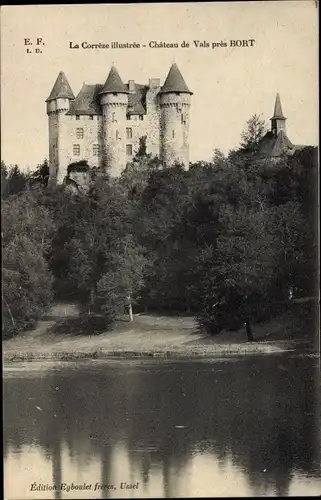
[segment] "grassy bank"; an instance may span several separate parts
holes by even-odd
[[[155,358],[207,358],[236,355],[253,354],[264,354],[281,353],[293,349],[294,345],[288,342],[275,344],[264,342],[266,343],[234,344],[225,344],[197,346],[192,347],[187,345],[183,347],[173,347],[170,349],[158,349],[150,348],[147,350],[129,349],[107,349],[109,348],[85,349],[77,350],[73,348],[66,350],[49,349],[33,351],[24,350],[10,351],[4,352],[4,362],[21,361],[46,360],[69,361],[70,360],[93,359],[122,358],[144,357]]]
[[[126,358],[137,357],[164,358],[208,358],[227,355],[259,354],[280,353],[306,344],[306,338],[302,319],[290,311],[270,321],[255,325],[254,330],[255,342],[248,342],[244,329],[231,332],[225,331],[213,337],[207,335],[199,331],[194,319],[188,316],[166,316],[148,314],[136,315],[133,322],[129,322],[126,318],[120,319],[110,331],[106,331],[96,320],[82,322],[75,307],[71,305],[57,304],[50,312],[34,329],[3,342],[3,362],[42,360],[57,360],[62,361],[82,359]]]

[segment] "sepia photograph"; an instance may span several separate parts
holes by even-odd
[[[320,408],[319,156],[318,3],[312,0],[269,1],[37,5],[2,5],[1,10],[1,176],[3,411],[4,500],[266,497],[321,496]]]

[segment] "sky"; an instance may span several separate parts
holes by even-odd
[[[45,103],[60,70],[64,71],[76,96],[83,83],[104,83],[108,75],[111,65],[115,64],[124,82],[130,79],[147,84],[149,78],[160,78],[162,85],[172,63],[176,62],[188,86],[193,93],[190,114],[190,161],[210,160],[216,147],[225,153],[238,145],[246,122],[253,114],[261,114],[268,123],[273,113],[276,92],[280,94],[284,114],[287,118],[287,133],[293,144],[318,145],[318,14],[315,1],[290,1],[160,4],[126,4],[7,6],[1,8],[1,158],[8,164],[17,164],[24,169],[34,169],[48,154],[48,120]],[[123,43],[139,43],[141,48],[103,49],[70,49],[70,41],[74,45],[118,42]],[[179,48],[149,48],[149,42],[178,43]],[[231,47],[231,40],[248,40],[248,47]],[[196,47],[194,41],[209,42],[209,47]],[[38,47],[42,52],[35,53],[37,38],[43,38]],[[33,45],[25,45],[28,38]],[[184,41],[189,47],[180,46]]]

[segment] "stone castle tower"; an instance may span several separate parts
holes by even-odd
[[[143,143],[146,152],[158,156],[164,167],[178,162],[189,168],[189,113],[192,93],[188,88],[175,62],[171,67],[163,86],[160,85],[160,80],[155,78],[150,79],[148,85],[139,84],[132,80],[124,84],[115,66],[112,67],[104,85],[100,84],[90,85],[84,83],[78,95],[75,97],[64,73],[60,72],[47,101],[47,111],[49,122],[49,159],[50,181],[62,183],[67,176],[68,166],[87,162],[90,167],[107,168],[111,175],[118,176],[133,158]]]
[[[176,65],[174,63],[169,72],[165,82],[159,94],[160,110],[160,155],[162,160],[165,165],[170,165],[175,160],[183,164],[188,166],[189,160],[189,111],[191,98],[191,94],[183,78]]]

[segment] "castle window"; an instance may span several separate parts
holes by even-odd
[[[126,135],[127,139],[132,139],[132,128],[126,128]]]
[[[116,118],[116,114],[114,111],[112,114],[112,122],[117,122]]]
[[[89,119],[92,120],[94,119],[93,115],[89,115]]]
[[[76,120],[79,120],[80,118],[80,116],[78,115],[76,115]]]
[[[113,92],[113,95],[116,96],[119,94],[117,92]]]
[[[172,130],[172,138],[175,138],[175,132],[176,131]]]
[[[139,115],[139,120],[142,121],[144,120],[144,115]]]
[[[181,123],[185,125],[186,124],[186,120],[184,114],[181,114]]]
[[[93,155],[96,156],[100,156],[100,145],[98,144],[94,144],[93,147]]]
[[[118,130],[116,130],[116,138],[117,140],[121,139],[120,135]]]
[[[128,156],[132,156],[133,152],[132,151],[132,146],[131,144],[127,144],[126,147],[126,155]]]
[[[84,131],[83,128],[76,128],[76,138],[79,139],[83,139],[84,135]]]
[[[74,144],[73,147],[73,155],[75,156],[79,156],[80,154],[80,145],[78,144]]]

